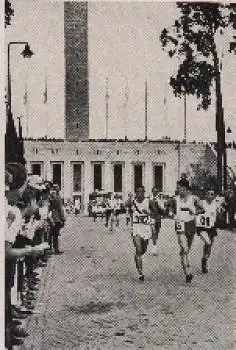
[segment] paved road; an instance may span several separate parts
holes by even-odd
[[[145,283],[139,283],[133,261],[133,248],[129,233],[124,223],[111,235],[99,218],[96,224],[89,218],[69,217],[61,239],[64,255],[52,257],[42,276],[42,287],[38,296],[38,314],[31,317],[28,323],[28,329],[31,335],[27,339],[23,349],[38,350],[57,349],[83,349],[110,350],[114,349],[181,350],[189,349],[212,350],[236,349],[236,303],[235,299],[236,275],[234,260],[236,249],[236,234],[224,230],[219,233],[214,247],[209,275],[201,275],[200,264],[202,245],[197,237],[194,242],[191,258],[195,277],[191,285],[186,285],[180,266],[176,237],[173,230],[173,221],[164,219],[160,240],[158,256],[145,255],[144,263]]]

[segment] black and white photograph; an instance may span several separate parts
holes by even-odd
[[[236,350],[236,48],[236,2],[117,1],[5,0],[3,57],[4,93],[3,129],[5,146],[3,189],[3,212],[5,250],[3,291],[4,303],[3,349],[8,350],[215,350]]]

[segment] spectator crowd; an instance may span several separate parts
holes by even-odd
[[[8,163],[5,170],[5,345],[6,349],[13,349],[14,346],[23,344],[23,339],[28,336],[27,332],[22,326],[26,318],[31,314],[37,311],[35,307],[37,292],[39,288],[40,280],[42,269],[46,267],[48,259],[54,254],[61,254],[59,247],[59,241],[60,231],[65,222],[64,210],[60,194],[59,187],[49,182],[44,182],[36,176],[27,176],[24,166],[17,163]]]

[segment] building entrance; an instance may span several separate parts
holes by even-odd
[[[53,163],[52,166],[52,178],[53,184],[57,184],[60,188],[61,190],[62,180],[62,164],[58,163]]]
[[[154,181],[153,180],[154,185],[158,190],[159,192],[163,192],[163,166],[161,165],[154,165],[153,169],[153,173]]]
[[[143,186],[143,168],[142,164],[135,164],[134,167],[134,190],[135,192],[137,188],[141,186]]]
[[[114,164],[114,192],[122,192],[122,164]]]

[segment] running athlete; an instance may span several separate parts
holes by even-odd
[[[164,206],[161,202],[157,196],[158,194],[158,189],[154,186],[152,189],[152,198],[150,201],[150,211],[151,223],[152,241],[153,245],[152,249],[152,253],[155,255],[157,252],[157,242],[161,226],[161,216],[164,212]]]
[[[142,257],[147,250],[148,242],[151,237],[150,218],[150,200],[144,197],[145,191],[144,186],[139,186],[136,191],[136,196],[132,203],[132,209],[133,213],[132,226],[131,231],[132,229],[133,242],[136,250],[135,255],[135,262],[139,275],[139,280],[144,282],[144,278],[142,266]]]
[[[108,227],[109,223],[109,219],[110,221],[110,232],[113,232],[114,214],[114,205],[115,198],[114,200],[114,195],[112,194],[110,199],[107,199],[106,202],[105,219],[106,219],[105,226],[106,227]]]
[[[173,203],[174,205],[173,210],[175,222],[175,228],[177,235],[178,239],[178,243],[180,247],[180,254],[181,262],[184,273],[186,277],[186,283],[191,283],[193,276],[190,271],[189,258],[189,252],[191,248],[196,230],[195,219],[195,215],[202,212],[202,207],[199,200],[196,196],[191,195],[189,191],[189,183],[186,179],[182,179],[177,182],[177,194]]]
[[[119,194],[115,194],[114,199],[113,205],[114,215],[114,219],[116,223],[116,227],[120,226],[119,225],[119,216],[122,210],[123,204],[123,202],[120,195]]]
[[[128,195],[128,199],[125,203],[126,213],[126,225],[128,226],[130,222],[131,224],[132,226],[132,222],[133,206],[132,204],[133,200],[133,196],[131,192],[129,192]]]
[[[217,216],[221,209],[220,205],[216,200],[216,196],[214,190],[208,190],[206,194],[206,198],[202,201],[202,205],[204,213],[197,215],[196,218],[197,233],[201,239],[204,243],[203,251],[203,255],[201,263],[202,273],[208,273],[208,268],[207,263],[211,253],[212,246],[214,242],[214,238],[217,236],[216,223]]]

